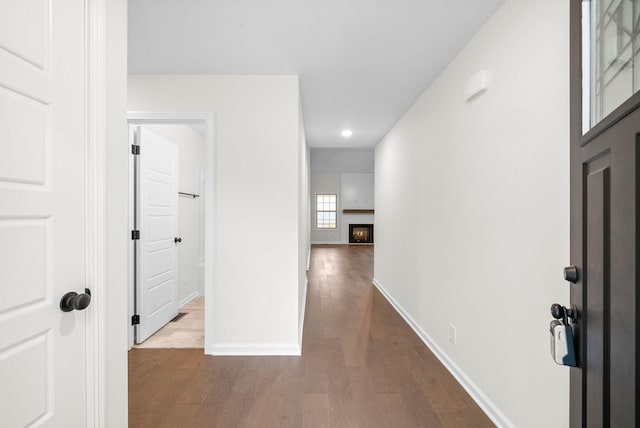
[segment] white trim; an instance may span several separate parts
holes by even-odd
[[[195,291],[190,294],[178,302],[178,307],[181,308],[185,305],[192,301],[194,299],[199,296],[199,292]]]
[[[106,348],[108,317],[106,306],[106,214],[105,209],[107,176],[106,159],[107,100],[106,93],[107,75],[105,67],[107,53],[106,26],[106,0],[85,0],[85,175],[85,282],[92,295],[91,305],[86,312],[85,322],[86,394],[86,427],[106,427]]]
[[[341,216],[339,210],[340,210],[341,196],[339,193],[327,192],[314,193],[313,208],[312,212],[314,219],[313,223],[315,231],[336,231],[340,230],[340,224]],[[317,197],[320,195],[327,196],[336,196],[336,211],[335,209],[336,217],[336,226],[332,228],[318,228],[318,220],[317,215],[318,211],[317,209],[318,205],[318,201]],[[331,210],[327,211],[323,210],[320,212],[335,212]]]
[[[393,298],[374,277],[372,283],[389,302],[445,367],[491,420],[495,424],[499,427],[515,427],[500,410],[462,370],[436,343]]]
[[[142,112],[132,111],[127,113],[127,120],[129,125],[158,124],[166,123],[179,124],[206,124],[205,146],[204,187],[203,195],[204,209],[204,282],[205,310],[205,331],[204,344],[205,354],[212,354],[214,339],[213,332],[214,277],[215,255],[214,249],[215,203],[215,179],[214,168],[216,161],[215,157],[214,114],[210,112]]]
[[[349,242],[337,241],[313,241],[312,240],[311,245],[347,245],[348,243]]]
[[[301,356],[301,349],[299,345],[291,344],[217,344],[209,348],[208,354],[216,356]]]
[[[299,315],[299,327],[298,344],[301,351],[302,346],[304,327],[304,322],[306,310],[306,302],[307,296],[308,280],[309,279],[305,278],[305,284],[303,292],[302,301],[302,309]]]
[[[134,263],[130,262],[134,256],[136,248],[136,241],[128,238],[127,251],[127,278],[128,282],[127,289],[127,300],[128,298],[127,313],[128,350],[132,349],[135,343],[135,328],[130,321],[132,316],[135,312],[135,295],[134,278],[135,272]],[[135,202],[134,179],[136,158],[131,154],[131,149],[127,147],[128,171],[127,189],[128,193],[127,205],[128,209],[127,213],[128,227],[127,231],[134,230],[135,226],[134,211]],[[127,131],[128,145],[134,144],[138,129],[128,125]]]
[[[204,122],[213,122],[213,113],[209,112],[160,112],[138,111],[127,111],[127,120],[129,123],[133,123],[141,125],[146,124],[163,124],[167,123],[178,124],[201,124]],[[213,136],[206,135],[205,138],[208,143],[209,139],[213,140]]]
[[[306,267],[306,268],[307,273],[310,269],[311,251],[310,243],[307,253],[308,253]],[[305,294],[306,292],[306,287],[305,289]],[[308,283],[308,280],[307,281]]]

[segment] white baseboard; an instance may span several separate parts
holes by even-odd
[[[197,291],[194,291],[186,297],[182,299],[182,300],[178,302],[178,307],[181,308],[192,300],[200,295]]]
[[[389,302],[426,345],[434,354],[484,412],[498,427],[510,428],[515,426],[500,410],[482,391],[436,343],[412,318],[393,298],[374,277],[373,284]]]
[[[214,344],[211,348],[207,350],[206,354],[217,356],[301,356],[301,346],[294,344]]]
[[[307,252],[308,256],[307,258],[306,269],[307,273],[310,269],[311,251],[311,244],[310,244]]]

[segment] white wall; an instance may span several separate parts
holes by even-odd
[[[569,176],[568,3],[554,0],[525,1],[507,0],[376,148],[376,212],[375,281],[414,323],[425,340],[429,341],[499,424],[523,427],[568,427],[569,369],[555,365],[549,356],[549,306],[555,302],[569,304],[568,288],[560,273],[568,261]],[[489,71],[491,77],[488,91],[467,103],[463,99],[464,82],[481,68]],[[449,341],[449,324],[457,328],[457,345]]]
[[[178,235],[183,241],[177,246],[178,256],[178,296],[179,306],[183,305],[198,295],[203,294],[203,279],[201,273],[201,262],[204,256],[201,243],[203,236],[203,226],[201,217],[202,203],[202,198],[181,197],[178,200],[178,214],[179,220]],[[201,179],[204,167],[205,142],[203,137],[187,125],[145,125],[144,127],[149,129],[177,145],[179,150],[179,180],[178,191],[197,194],[203,196],[203,191]]]
[[[341,187],[341,174],[337,173],[311,173],[310,213],[311,243],[341,243],[342,237],[342,220],[340,214],[342,210],[342,206],[340,201]],[[338,204],[337,229],[316,229],[316,194],[335,194],[339,196],[337,198]]]
[[[299,252],[300,240],[299,219],[300,200],[298,183],[300,174],[299,85],[298,76],[218,76],[196,75],[131,75],[129,79],[129,111],[194,111],[213,112],[215,116],[215,213],[210,213],[214,218],[213,327],[213,347],[204,351],[219,354],[299,354]]]
[[[373,173],[343,173],[341,176],[341,201],[342,209],[373,209],[374,205],[374,187],[375,178]],[[349,224],[374,224],[374,215],[370,214],[343,214],[341,209],[340,214],[343,226],[342,231],[342,242],[349,243]],[[375,227],[374,229],[374,240],[375,238]]]
[[[373,147],[364,149],[346,148],[320,148],[316,147],[310,149],[310,163],[311,171],[315,173],[370,173],[374,171],[375,163],[375,151]]]
[[[307,272],[309,268],[310,250],[310,159],[305,136],[301,102],[299,108],[299,176],[298,180],[299,192],[298,230],[299,230],[298,264],[299,280],[298,299],[299,327],[298,342],[301,347],[302,342],[306,302],[307,284]]]

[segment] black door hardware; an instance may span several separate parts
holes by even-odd
[[[85,288],[85,293],[79,294],[72,291],[65,294],[62,298],[60,302],[60,309],[64,312],[69,312],[75,310],[82,310],[86,309],[89,305],[91,301],[91,294],[89,289]]]
[[[564,268],[564,279],[572,283],[576,283],[578,280],[578,270],[576,266],[575,265],[571,265]]]
[[[566,325],[568,325],[568,321],[567,318],[571,319],[571,322],[575,324],[577,316],[577,311],[575,307],[567,308],[559,304],[555,303],[550,307],[552,317],[558,320],[560,320]]]

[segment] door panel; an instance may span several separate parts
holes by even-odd
[[[632,73],[639,65],[630,52],[626,37],[630,28],[632,32],[638,32],[637,23],[619,14],[631,12],[635,17],[640,10],[627,0],[615,2],[602,1],[597,3],[572,0],[571,8],[571,262],[579,267],[579,279],[571,288],[571,302],[579,312],[574,328],[578,367],[571,369],[571,427],[625,427],[638,426],[638,318],[637,309],[639,304],[637,247],[638,243],[638,135],[640,131],[640,96],[633,85],[627,85],[624,99],[615,90],[615,78],[607,77],[610,70],[617,69]],[[596,60],[582,62],[583,42],[583,13],[600,13],[605,9],[608,16],[590,21],[596,25],[592,46]],[[592,72],[581,68],[584,63],[593,68],[590,96],[585,90],[583,76]],[[624,28],[626,36],[615,39],[610,31],[615,28]],[[634,25],[616,27],[614,20]],[[617,50],[612,48],[612,43],[619,43]],[[601,25],[604,21],[613,23]]]
[[[586,357],[584,363],[586,374],[586,383],[587,421],[601,421],[609,418],[609,388],[610,384],[609,375],[609,342],[609,333],[610,326],[609,317],[610,303],[609,298],[610,288],[608,262],[610,249],[608,240],[609,232],[609,219],[608,212],[610,208],[609,179],[610,175],[608,152],[584,165],[586,234],[586,280],[582,283],[586,291],[583,312],[582,323],[585,328]]]
[[[579,315],[575,328],[579,367],[571,371],[572,408],[571,413],[572,427],[637,426],[636,404],[638,379],[637,324],[638,291],[637,286],[637,262],[638,228],[637,193],[638,165],[637,136],[640,131],[640,110],[635,110],[589,141],[572,145],[572,220],[571,252],[572,262],[580,267],[580,279],[571,289],[571,303],[577,306]]]
[[[49,20],[51,5],[49,0],[3,0],[0,15],[0,42],[3,49],[14,54],[19,58],[43,70],[47,69],[51,36],[49,25]]]
[[[46,135],[46,125],[49,110],[46,103],[28,96],[0,87],[0,127],[2,135],[8,138],[7,142],[12,140],[23,142],[19,147],[7,144],[0,145],[0,176],[6,181],[18,183],[45,185]],[[20,118],[30,118],[34,126],[26,126]]]
[[[0,259],[5,260],[11,259],[12,263],[8,264],[3,272],[3,280],[8,284],[15,284],[15,287],[0,287],[0,314],[22,307],[44,301],[51,287],[51,273],[47,266],[47,252],[46,247],[48,232],[50,225],[46,218],[18,219],[6,219],[0,219]]]
[[[7,418],[3,417],[3,422],[10,426],[20,427],[27,426],[31,423],[45,420],[52,410],[48,404],[50,397],[48,392],[53,380],[51,371],[47,368],[47,363],[52,357],[51,335],[47,332],[43,332],[14,346],[0,355],[0,376],[4,379],[14,379],[16,373],[24,374],[19,385],[13,389],[11,402],[15,405],[19,405],[19,411],[6,413]]]
[[[64,314],[59,308],[60,297],[68,291],[84,292],[85,281],[84,120],[84,2],[80,0],[8,0],[0,2],[0,377],[0,424],[4,426],[23,426],[32,425],[79,427],[86,426],[85,312],[75,311]]]
[[[174,239],[177,235],[178,221],[178,146],[142,127],[138,131],[141,150],[138,156],[139,184],[137,192],[138,229],[140,229],[140,238],[137,249],[137,299],[140,322],[136,329],[136,341],[140,344],[178,314],[177,263],[177,251]]]

